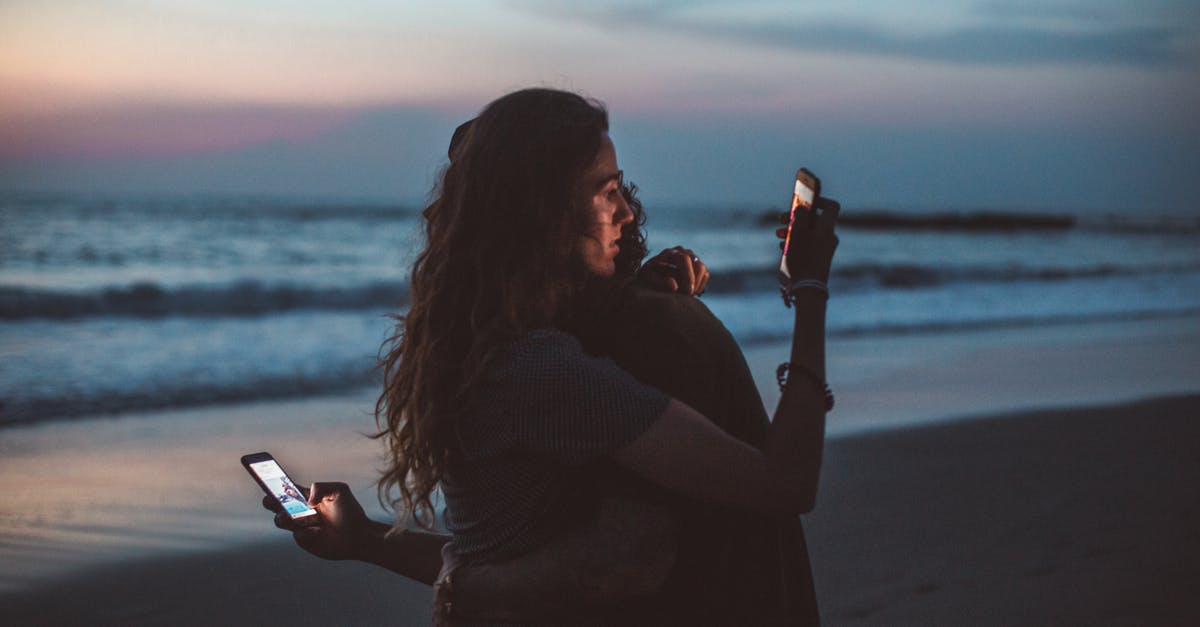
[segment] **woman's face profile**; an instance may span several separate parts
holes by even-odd
[[[595,160],[582,175],[579,191],[588,226],[586,234],[579,237],[577,247],[580,260],[590,273],[600,276],[612,276],[616,270],[614,261],[620,250],[618,244],[623,226],[633,220],[633,215],[622,192],[622,173],[618,166],[614,145],[606,132],[602,135],[600,149]]]

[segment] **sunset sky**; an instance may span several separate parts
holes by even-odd
[[[269,0],[1,0],[0,5],[0,190],[179,193],[207,192],[369,197],[416,204],[428,195],[453,127],[504,92],[531,84],[574,89],[608,104],[621,165],[657,205],[781,204],[796,166],[805,165],[822,175],[830,192],[854,206],[948,209],[1121,210],[1200,214],[1200,4],[1192,0],[1092,0],[779,2],[597,0],[575,3],[534,0],[421,2]]]

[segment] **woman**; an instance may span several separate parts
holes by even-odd
[[[547,541],[565,523],[555,517],[572,484],[573,468],[604,457],[659,485],[687,496],[747,510],[796,515],[811,509],[815,496],[826,405],[824,381],[824,285],[837,241],[834,231],[837,206],[829,206],[811,228],[796,228],[789,266],[798,283],[791,365],[795,382],[783,392],[765,451],[755,449],[725,434],[689,407],[637,382],[610,362],[589,356],[566,330],[581,324],[591,285],[615,274],[622,230],[634,217],[622,193],[622,179],[603,108],[572,93],[530,88],[491,102],[477,118],[444,174],[437,198],[426,211],[426,245],[413,267],[409,313],[402,318],[384,362],[384,388],[376,412],[390,456],[380,484],[381,496],[427,525],[433,520],[433,490],[441,485],[446,501],[446,525],[455,534],[448,550],[465,562],[490,562],[517,556]],[[326,516],[328,529],[355,528],[342,534],[311,530],[311,551],[331,557],[362,557],[411,576],[429,572],[431,565],[401,564],[398,536],[421,542],[399,521],[390,537],[371,527],[343,485],[318,483],[309,500]],[[354,546],[336,546],[336,538],[350,538]]]

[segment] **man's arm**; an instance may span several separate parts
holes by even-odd
[[[673,398],[663,413],[644,433],[613,454],[614,461],[675,493],[739,509],[794,516],[813,509],[820,469],[826,410],[832,405],[824,383],[825,283],[838,241],[834,230],[839,207],[835,201],[824,199],[824,210],[810,227],[792,230],[794,244],[786,259],[792,277],[806,279],[809,284],[792,291],[795,307],[790,370],[801,375],[783,391],[762,451],[730,436],[687,405]]]

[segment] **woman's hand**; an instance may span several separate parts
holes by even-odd
[[[675,292],[698,296],[704,293],[710,276],[707,266],[698,258],[692,250],[677,246],[670,249],[665,249],[645,263],[638,273],[638,279],[661,291]]]
[[[363,559],[363,550],[370,538],[371,522],[349,488],[345,483],[315,483],[307,492],[308,504],[318,511],[322,521],[315,525],[297,525],[275,500],[268,496],[263,499],[264,507],[276,513],[275,526],[292,532],[296,543],[302,548],[318,557],[331,560]]]
[[[839,242],[835,229],[836,223],[840,210],[840,204],[835,200],[819,196],[814,203],[815,216],[798,215],[796,222],[792,227],[791,243],[788,249],[787,264],[792,281],[807,279],[815,279],[827,283],[833,256]],[[776,236],[783,241],[787,236],[787,227],[790,217],[790,212],[782,212],[780,222],[786,226],[776,230]],[[784,249],[784,242],[780,241],[780,248]]]

